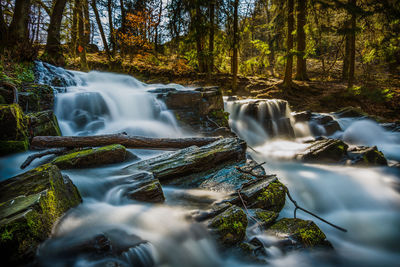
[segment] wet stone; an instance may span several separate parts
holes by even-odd
[[[141,173],[135,174],[126,179],[126,181],[131,180],[132,186],[127,188],[124,193],[127,197],[134,200],[152,203],[161,203],[165,201],[165,198],[163,192],[162,187],[158,179],[155,179],[153,175],[149,173]]]

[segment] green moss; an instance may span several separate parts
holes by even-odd
[[[22,152],[27,150],[29,146],[29,143],[27,139],[23,140],[25,141],[0,141],[0,156],[15,153]]]
[[[270,230],[273,231],[279,235],[285,234],[294,238],[299,242],[301,242],[304,246],[309,247],[314,247],[320,245],[322,245],[326,237],[325,235],[314,222],[291,218],[285,218],[280,220],[271,226]]]
[[[282,209],[285,204],[286,198],[286,188],[282,183],[277,180],[268,185],[265,189],[261,191],[261,193],[257,196],[257,200],[259,203],[257,207],[278,212]]]
[[[255,212],[256,218],[259,219],[264,226],[268,226],[272,224],[277,218],[279,215],[279,213],[272,211],[266,211],[261,209],[257,209]]]

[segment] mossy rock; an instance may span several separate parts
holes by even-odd
[[[135,163],[127,167],[127,170],[132,169],[138,169],[152,172],[156,178],[162,182],[168,179],[182,177],[189,174],[199,173],[231,162],[241,161],[245,159],[246,144],[244,141],[237,138],[224,138],[207,145],[200,147],[194,146],[169,153],[165,153],[157,157]]]
[[[316,224],[312,221],[295,218],[283,218],[271,226],[268,230],[268,232],[273,234],[282,239],[288,238],[295,241],[299,243],[300,247],[308,247],[326,246],[327,241],[325,235]]]
[[[27,120],[18,104],[11,104],[9,105],[0,105],[0,140],[5,140],[22,141],[26,140],[27,136]]]
[[[0,156],[2,156],[14,153],[23,152],[29,149],[29,143],[27,139],[23,141],[0,141]]]
[[[379,149],[375,146],[373,147],[354,147],[348,151],[349,158],[351,159],[351,165],[368,166],[387,166],[388,164],[387,160],[382,152],[378,150]]]
[[[129,181],[134,181],[134,183],[131,183],[133,187],[129,187],[124,194],[129,198],[134,200],[152,203],[161,203],[165,201],[165,198],[163,192],[162,187],[158,179],[155,179],[154,176],[146,172],[142,173],[135,174],[126,179]]]
[[[236,206],[232,206],[219,215],[212,219],[209,226],[217,236],[220,243],[227,246],[231,246],[236,244],[240,242],[245,238],[247,225],[248,224],[247,217],[243,210]]]
[[[324,139],[316,141],[306,148],[303,152],[299,153],[294,157],[297,159],[306,162],[328,162],[337,163],[343,161],[347,155],[348,145],[341,140],[331,139]]]
[[[30,171],[4,181],[0,183],[0,248],[3,255],[7,255],[2,262],[5,266],[22,265],[32,261],[39,244],[48,238],[55,223],[65,212],[81,203],[81,198],[79,192],[68,177],[63,177],[61,173],[57,167],[51,164],[46,164]]]
[[[114,163],[123,162],[126,158],[126,149],[123,145],[116,144],[97,148],[92,148],[79,151],[60,156],[55,158],[52,162],[53,164],[58,166],[61,169],[66,169],[83,168],[92,167],[105,164],[110,164]]]
[[[59,126],[58,121],[52,110],[46,110],[48,111],[44,111],[35,113],[31,113],[27,115],[28,118],[30,123],[29,124],[29,131],[31,138],[32,138],[36,136],[61,136],[61,132]]]
[[[20,89],[19,96],[19,100],[18,102],[22,108],[26,112],[37,112],[47,110],[52,110],[54,106],[54,92],[51,86],[33,83],[26,84]]]
[[[278,212],[262,210],[263,209],[257,209],[253,212],[255,213],[255,218],[259,220],[259,221],[263,227],[267,227],[273,224],[277,218],[278,218],[279,214]]]

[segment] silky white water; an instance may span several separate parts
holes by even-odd
[[[226,110],[231,113],[230,124],[236,133],[250,144],[254,150],[247,150],[257,162],[265,162],[267,173],[276,173],[301,206],[349,230],[343,233],[299,211],[298,218],[314,220],[323,230],[335,248],[335,252],[292,252],[285,254],[272,245],[274,239],[255,229],[249,229],[247,238],[257,237],[267,245],[268,266],[394,266],[400,262],[400,248],[397,242],[400,238],[400,194],[395,189],[399,182],[400,172],[386,167],[372,168],[360,168],[329,165],[303,164],[290,161],[294,154],[305,146],[301,141],[312,136],[308,123],[293,124],[289,108],[280,101],[267,101],[259,104],[262,116],[252,119],[245,113],[247,101],[226,102]],[[53,230],[53,236],[40,247],[38,254],[39,263],[44,266],[103,266],[111,261],[122,266],[246,266],[250,264],[239,261],[234,252],[221,253],[204,225],[190,222],[187,217],[193,210],[205,209],[213,202],[223,198],[225,193],[202,190],[189,190],[167,186],[162,187],[167,201],[162,205],[145,204],[125,198],[123,193],[136,183],[129,178],[130,174],[121,175],[120,170],[132,162],[92,169],[62,171],[69,176],[82,194],[83,203],[69,212]],[[85,73],[48,68],[43,70],[42,81],[49,80],[50,72],[56,73],[68,80],[66,88],[58,88],[55,110],[63,135],[87,135],[126,132],[132,135],[167,137],[176,137],[196,134],[183,132],[177,125],[173,114],[166,109],[163,103],[147,90],[162,87],[185,89],[177,85],[146,85],[129,76],[116,74],[95,72]],[[341,118],[340,123],[344,131],[335,133],[335,136],[353,144],[376,145],[391,159],[400,159],[400,143],[399,134],[386,131],[375,122]],[[112,247],[124,250],[121,257],[103,255],[95,258],[76,250],[77,245],[89,242],[102,233],[110,237]],[[0,159],[0,179],[5,179],[22,172],[18,167],[31,152]],[[164,152],[158,151],[130,150],[143,160]],[[288,201],[279,217],[293,217],[293,205]],[[279,133],[286,132],[289,125],[297,138],[282,138]],[[267,132],[262,122],[266,115],[270,119]],[[33,163],[32,168],[41,164],[40,160]]]

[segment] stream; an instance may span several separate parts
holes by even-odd
[[[266,247],[268,266],[394,266],[400,263],[400,195],[400,170],[387,167],[372,167],[366,168],[324,164],[303,164],[289,159],[304,147],[302,141],[314,136],[312,128],[319,127],[305,123],[294,123],[289,106],[279,100],[266,101],[260,108],[273,119],[283,115],[289,119],[283,124],[273,120],[273,134],[266,132],[260,123],[263,119],[256,120],[246,116],[246,107],[252,100],[235,100],[224,98],[225,110],[230,113],[230,124],[232,129],[252,147],[247,152],[258,162],[267,162],[264,167],[268,173],[274,173],[289,188],[292,195],[301,206],[338,225],[347,229],[347,233],[341,232],[302,212],[298,212],[298,218],[313,220],[324,232],[336,250],[327,252],[319,251],[310,252],[296,251],[284,254],[276,247],[272,246],[273,238],[252,227],[248,227],[247,238],[258,237]],[[39,264],[45,266],[128,266],[258,266],[254,263],[244,262],[237,258],[234,251],[220,252],[204,225],[186,220],[191,211],[208,209],[213,202],[223,199],[227,193],[195,189],[184,189],[171,186],[163,186],[166,202],[161,205],[146,204],[125,198],[121,192],[129,185],[126,174],[121,175],[120,170],[132,163],[133,159],[124,163],[90,169],[64,171],[79,189],[84,202],[69,212],[53,230],[52,238],[43,243],[38,251]],[[38,64],[41,82],[48,83],[48,78],[55,74],[65,80],[67,88],[57,88],[55,111],[63,135],[93,135],[125,132],[129,134],[153,137],[184,137],[197,135],[180,129],[173,114],[168,110],[163,102],[154,97],[148,90],[162,88],[189,89],[179,85],[144,84],[130,76],[110,73],[66,71],[60,68],[48,67]],[[389,160],[400,161],[400,132],[390,132],[371,120],[349,118],[336,118],[343,130],[332,135],[354,145],[376,145]],[[94,260],[76,251],[76,245],[97,237],[106,232],[113,247],[128,248],[119,259],[105,255],[99,259]],[[24,172],[18,167],[31,152],[25,152],[0,159],[0,181]],[[130,151],[144,160],[164,152],[161,151],[135,150]],[[294,204],[287,202],[279,217],[293,217]],[[288,138],[282,134],[288,126],[294,129],[295,138]],[[41,164],[45,159],[33,161],[31,169]]]

